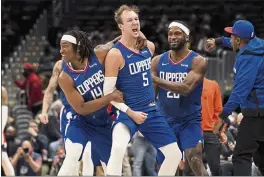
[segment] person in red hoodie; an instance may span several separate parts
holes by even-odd
[[[15,83],[18,87],[25,90],[27,103],[28,105],[28,109],[32,111],[34,115],[34,116],[41,110],[42,106],[43,97],[42,86],[40,79],[36,73],[35,73],[33,65],[30,63],[24,63],[24,70],[23,74],[25,78],[23,81],[16,80]]]

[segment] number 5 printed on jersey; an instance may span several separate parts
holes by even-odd
[[[144,87],[149,85],[149,81],[147,76],[147,72],[143,72],[145,73],[142,73],[143,81],[143,85]]]

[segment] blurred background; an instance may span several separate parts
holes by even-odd
[[[204,43],[207,38],[212,37],[218,37],[225,34],[223,29],[227,26],[232,26],[235,20],[244,19],[251,21],[254,25],[257,36],[264,38],[264,0],[231,0],[227,1],[219,0],[2,0],[2,63],[1,67],[2,85],[7,89],[9,101],[9,120],[4,132],[7,134],[8,154],[11,159],[17,152],[17,149],[23,140],[30,139],[34,142],[33,145],[34,152],[41,155],[42,159],[42,169],[36,174],[41,175],[56,175],[63,159],[64,155],[62,144],[59,132],[59,112],[62,105],[59,99],[59,87],[54,94],[54,102],[49,111],[49,117],[54,116],[54,122],[46,125],[39,124],[38,114],[28,109],[27,87],[22,82],[24,78],[23,74],[24,70],[30,68],[34,70],[40,82],[39,92],[44,93],[51,75],[54,63],[60,59],[59,48],[60,39],[63,33],[72,29],[85,31],[91,34],[91,38],[94,46],[104,43],[115,38],[120,34],[114,19],[114,11],[122,4],[133,4],[138,6],[140,10],[141,31],[145,34],[147,38],[155,43],[156,47],[156,55],[168,50],[167,37],[167,28],[169,23],[174,20],[180,20],[186,22],[191,30],[190,42],[189,47],[209,59],[209,67],[206,76],[210,79],[217,81],[221,89],[224,104],[232,87],[233,74],[233,66],[235,58],[235,54],[230,50],[225,48],[218,48],[209,54],[204,51]],[[30,173],[22,163],[15,166],[20,175],[35,175],[35,173]],[[133,170],[132,159],[133,161],[133,153],[129,151],[128,156],[129,160],[128,169]],[[222,157],[227,159],[233,154],[231,153]],[[226,144],[227,152],[233,147]],[[31,63],[31,65],[26,65],[23,63]],[[100,170],[99,171],[96,175],[100,175]],[[128,172],[124,175],[132,174]]]

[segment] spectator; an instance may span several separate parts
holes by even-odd
[[[222,110],[222,105],[221,92],[218,84],[214,81],[204,78],[203,88],[202,95],[202,125],[204,140],[204,150],[206,157],[206,159],[210,168],[210,170],[213,176],[219,176],[220,164],[221,145],[217,136],[213,132],[213,127],[216,122],[219,118],[219,114]],[[223,132],[222,135],[222,139],[226,138],[225,134]]]
[[[155,168],[156,159],[156,155],[157,153],[155,148],[151,145],[147,139],[146,139],[138,132],[134,138],[132,146],[134,158],[133,163],[133,176],[139,176],[143,175],[143,168],[145,163],[145,168],[145,169],[148,175],[151,176],[156,176],[157,174]],[[147,154],[151,154],[147,157],[149,158],[146,158]],[[144,163],[144,160],[145,161],[147,162]]]
[[[59,147],[57,150],[56,155],[53,160],[53,162],[50,173],[51,176],[55,176],[57,175],[59,171],[63,161],[65,157],[65,152],[63,147]]]
[[[15,168],[16,174],[18,176],[36,176],[39,174],[42,164],[42,160],[41,155],[35,152],[30,141],[23,141],[22,143],[22,147],[20,147],[18,148],[16,153],[12,159],[11,162],[14,168]]]
[[[35,115],[41,110],[42,106],[43,95],[42,90],[42,85],[40,79],[36,73],[34,72],[34,68],[32,64],[30,63],[25,63],[24,66],[24,72],[23,74],[25,78],[24,81],[20,82],[22,81],[15,80],[15,84],[22,89],[24,89],[26,94],[27,104],[28,102],[28,107],[33,113]]]
[[[6,137],[7,149],[7,153],[9,157],[11,157],[16,153],[17,149],[20,145],[21,144],[21,140],[19,140],[16,136],[16,128],[12,126],[8,126],[6,129]]]

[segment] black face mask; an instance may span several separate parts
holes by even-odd
[[[7,135],[6,138],[7,141],[11,141],[15,139],[15,137],[13,136]]]
[[[23,75],[24,77],[28,77],[30,73],[28,70],[24,70]]]

